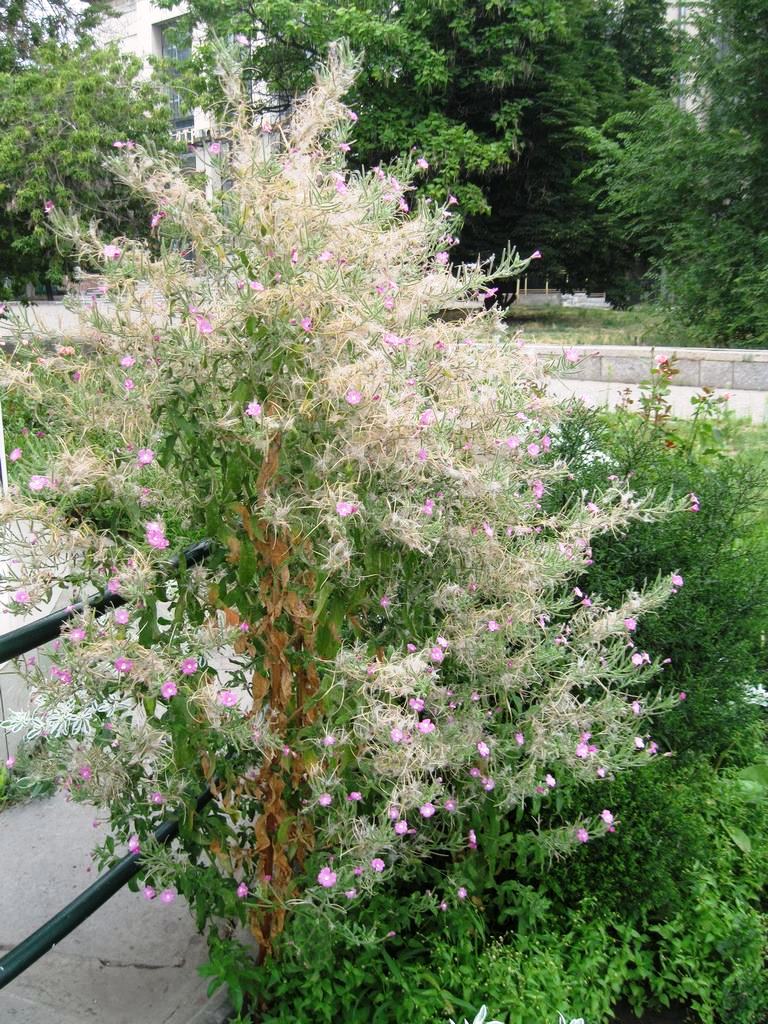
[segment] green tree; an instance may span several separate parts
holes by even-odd
[[[271,0],[246,7],[240,3],[191,0],[187,22],[205,25],[211,35],[232,36],[244,47],[253,80],[268,87],[253,91],[265,109],[278,109],[310,83],[312,67],[330,40],[344,36],[363,54],[363,66],[350,101],[361,114],[355,152],[358,163],[369,166],[411,151],[427,160],[420,190],[441,202],[450,191],[459,197],[467,223],[459,252],[464,258],[486,250],[499,251],[512,239],[524,254],[538,247],[544,251],[544,269],[554,277],[583,280],[603,277],[617,265],[615,249],[624,239],[606,238],[608,223],[579,179],[592,157],[582,129],[599,127],[608,116],[626,107],[636,79],[659,81],[671,38],[661,0],[637,0],[622,4],[607,0],[551,0],[530,6],[507,0],[492,4],[473,0],[406,0],[396,5],[375,0],[315,1]],[[187,87],[211,99],[214,95],[215,47],[202,46],[186,69]]]
[[[598,196],[617,229],[631,239],[637,253],[649,257],[662,296],[673,314],[702,344],[747,346],[768,344],[768,81],[764,47],[768,32],[768,4],[763,0],[721,0],[703,5],[695,23],[696,32],[681,53],[679,95],[672,97],[652,88],[644,92],[644,105],[630,114],[614,117],[595,141],[599,159],[589,173],[599,186]]]
[[[33,63],[18,71],[0,73],[0,279],[57,282],[66,267],[66,259],[57,249],[46,224],[45,203],[50,202],[61,209],[76,204],[101,221],[103,232],[113,235],[131,232],[145,234],[149,229],[149,214],[143,204],[127,200],[104,165],[105,158],[114,153],[114,142],[133,140],[148,144],[170,145],[168,137],[169,114],[165,97],[156,86],[140,80],[141,63],[137,58],[121,56],[113,45],[99,50],[84,42],[73,47],[52,42],[37,47]]]
[[[23,67],[34,55],[36,48],[47,41],[70,41],[86,32],[97,24],[109,6],[108,0],[90,0],[86,5],[68,0],[0,0],[0,70],[5,71]]]

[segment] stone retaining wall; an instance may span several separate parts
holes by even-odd
[[[568,375],[571,379],[636,384],[648,378],[658,355],[676,356],[675,366],[678,371],[674,378],[675,386],[723,388],[733,390],[768,391],[768,350],[670,348],[629,346],[574,346],[573,350],[579,354],[579,362]],[[543,358],[556,358],[564,353],[564,346],[531,344],[530,348]]]
[[[768,423],[768,350],[707,349],[625,346],[573,346],[566,349],[580,358],[552,388],[559,396],[576,395],[593,404],[615,407],[628,391],[633,399],[639,396],[639,383],[648,380],[658,356],[676,357],[675,366],[677,370],[669,399],[674,415],[684,418],[691,416],[694,407],[690,401],[705,387],[712,387],[716,396],[728,397],[728,407],[738,416],[747,418],[757,424]],[[527,347],[541,360],[546,362],[563,356],[566,346],[531,344]]]

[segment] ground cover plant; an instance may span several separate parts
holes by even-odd
[[[485,935],[506,927],[521,893],[518,871],[613,837],[618,810],[606,805],[582,814],[582,794],[658,757],[651,721],[681,703],[659,654],[635,644],[633,623],[679,597],[686,584],[675,563],[609,604],[572,589],[592,567],[596,537],[665,515],[673,505],[638,497],[624,479],[546,507],[569,468],[553,452],[558,412],[535,365],[490,309],[454,325],[435,318],[451,300],[488,293],[483,267],[449,270],[454,200],[410,205],[410,163],[349,174],[343,160],[357,115],[341,102],[354,68],[340,47],[278,145],[249,121],[232,85],[227,130],[208,152],[227,187],[210,199],[169,160],[126,146],[111,166],[125,185],[151,202],[159,255],[144,242],[105,237],[59,210],[50,213],[58,238],[105,275],[109,301],[90,310],[86,340],[76,345],[39,337],[21,323],[4,363],[4,387],[48,419],[47,447],[11,452],[12,486],[2,517],[42,525],[16,550],[15,608],[29,611],[58,580],[73,588],[106,587],[127,599],[106,621],[86,614],[70,623],[49,672],[27,665],[33,703],[9,724],[48,741],[37,770],[59,780],[72,796],[108,807],[113,833],[101,850],[105,864],[127,849],[143,853],[143,897],[165,904],[182,892],[209,933],[213,984],[228,983],[236,1007],[277,1021],[279,979],[290,976],[291,957],[321,959],[343,945],[400,965],[424,955],[420,934],[434,925],[470,959]],[[204,535],[215,543],[211,561],[167,580],[169,548]],[[171,812],[181,814],[181,840],[171,851],[156,847],[151,830]],[[301,1019],[325,1020],[324,985],[296,993],[313,1001]],[[509,253],[495,272],[507,277],[526,263]],[[232,933],[235,923],[247,924],[254,943],[250,952]],[[214,794],[206,808],[195,809],[201,788]],[[434,1009],[453,1009],[443,986]],[[455,1012],[475,1012],[480,992]]]

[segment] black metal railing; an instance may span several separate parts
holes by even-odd
[[[126,884],[141,870],[141,853],[128,855],[110,869],[87,889],[39,928],[0,959],[0,989],[12,981],[76,928]],[[103,614],[111,608],[124,604],[126,599],[120,595],[105,592],[85,602],[81,602],[17,629],[0,638],[0,663],[16,658],[56,638],[65,622],[89,608],[93,609],[97,615]],[[177,569],[183,560],[186,565],[201,563],[212,552],[211,541],[201,541],[185,550],[171,560],[170,567]],[[167,844],[179,834],[180,820],[177,816],[165,822],[153,834],[159,844]],[[212,798],[211,790],[207,789],[197,798],[196,811],[201,812]]]

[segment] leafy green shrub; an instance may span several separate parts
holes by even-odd
[[[11,714],[13,727],[49,737],[48,756],[72,796],[109,807],[113,832],[101,850],[107,863],[125,846],[141,852],[145,898],[171,902],[181,891],[210,937],[214,984],[227,982],[238,1013],[260,989],[247,949],[228,940],[235,922],[249,926],[259,963],[293,940],[313,960],[336,933],[353,947],[381,943],[392,930],[422,959],[415,920],[440,921],[453,942],[460,922],[478,943],[485,932],[481,911],[498,869],[506,886],[520,854],[542,861],[609,833],[610,811],[565,817],[562,793],[573,789],[569,807],[605,774],[646,764],[653,755],[633,742],[639,725],[675,702],[659,693],[636,717],[630,701],[661,668],[631,661],[623,617],[649,613],[673,597],[676,564],[617,608],[575,606],[561,595],[589,563],[593,537],[663,512],[612,483],[549,516],[539,501],[567,470],[546,456],[559,411],[548,399],[539,369],[502,330],[493,310],[450,324],[437,317],[447,306],[486,287],[481,267],[450,270],[452,200],[408,208],[410,165],[349,174],[343,156],[354,115],[341,101],[355,70],[339,49],[314,89],[297,108],[283,148],[270,145],[233,90],[232,134],[207,152],[226,188],[211,197],[167,159],[127,146],[112,166],[131,191],[152,200],[157,243],[104,238],[58,211],[50,217],[61,238],[106,275],[108,302],[85,312],[87,346],[17,346],[5,361],[3,385],[51,415],[53,449],[16,462],[3,517],[45,524],[17,556],[16,610],[35,606],[56,578],[53,557],[69,552],[76,567],[65,583],[111,586],[126,604],[98,622],[89,611],[69,622],[49,674],[30,667],[31,707]],[[212,540],[211,560],[167,582],[170,516],[193,536]],[[159,849],[152,832],[172,808],[181,817],[179,844]],[[495,269],[501,277],[525,265],[510,254]]]

